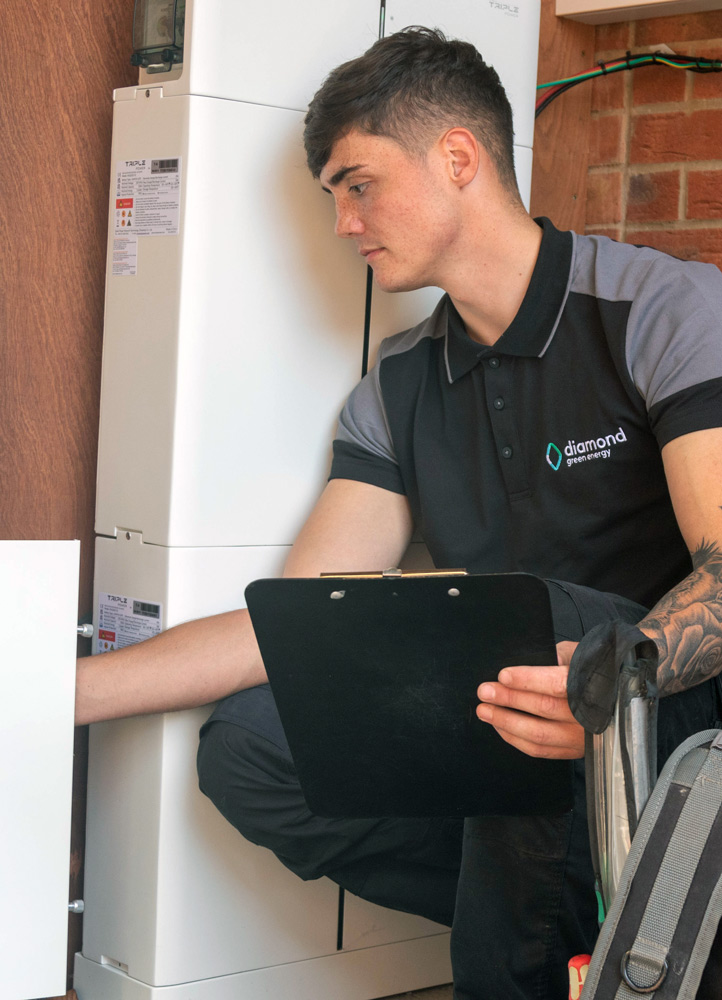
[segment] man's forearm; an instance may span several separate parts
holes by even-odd
[[[697,685],[722,671],[722,552],[717,544],[703,541],[692,555],[694,571],[667,594],[639,624],[640,628],[656,642],[659,652],[658,684],[661,695],[669,695]]]
[[[235,691],[265,682],[265,672],[248,614],[244,609],[201,619],[174,627],[153,638],[121,650],[79,660],[77,667],[76,696],[76,725],[119,717],[190,708],[213,702]]]

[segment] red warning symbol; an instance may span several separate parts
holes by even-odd
[[[116,209],[133,208],[133,198],[116,198]]]

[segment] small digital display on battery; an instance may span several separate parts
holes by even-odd
[[[133,613],[158,619],[160,616],[160,605],[134,600],[133,603]]]
[[[178,172],[179,168],[179,162],[178,157],[174,159],[155,159],[151,160],[151,174]]]

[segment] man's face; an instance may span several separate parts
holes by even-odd
[[[453,207],[449,200],[450,190],[445,178],[443,158],[434,146],[424,159],[410,156],[394,140],[354,130],[336,142],[320,177],[323,188],[333,194],[336,204],[336,234],[355,241],[359,252],[373,269],[376,283],[385,291],[402,291],[441,283],[443,268],[456,232]]]

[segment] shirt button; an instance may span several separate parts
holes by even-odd
[[[496,410],[501,410],[505,407],[505,403],[502,397],[498,397],[493,400],[493,405]]]
[[[501,455],[506,459],[510,459],[513,454],[513,449],[509,446],[504,446],[501,451]]]
[[[499,368],[500,364],[500,359],[497,357],[491,357],[488,362],[489,366],[494,369]]]

